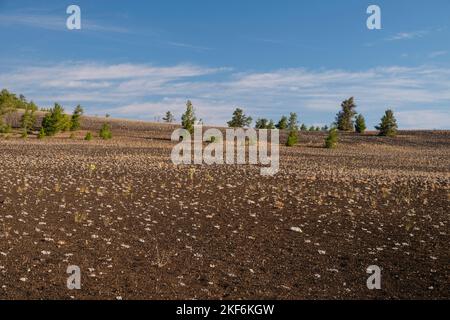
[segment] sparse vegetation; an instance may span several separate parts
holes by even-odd
[[[0,143],[0,176],[4,177],[0,201],[3,221],[0,230],[2,259],[1,268],[13,275],[28,276],[27,282],[17,281],[17,276],[3,277],[2,297],[64,299],[69,294],[84,294],[53,289],[65,284],[59,280],[66,274],[58,266],[82,259],[85,275],[92,283],[88,295],[93,298],[117,295],[117,290],[126,290],[127,297],[154,299],[171,296],[175,290],[177,297],[206,299],[230,293],[236,298],[248,298],[247,292],[257,293],[260,298],[275,296],[283,292],[283,297],[293,299],[321,296],[367,298],[375,294],[365,289],[365,281],[348,281],[345,287],[352,291],[342,290],[342,279],[335,276],[337,272],[358,280],[367,266],[360,261],[371,263],[376,256],[383,257],[383,268],[405,280],[376,293],[381,298],[438,298],[448,296],[447,286],[429,286],[447,279],[447,215],[449,152],[448,132],[409,132],[398,139],[377,139],[350,134],[341,134],[338,149],[329,152],[323,147],[326,134],[302,133],[306,140],[301,147],[281,148],[280,170],[275,177],[261,177],[258,165],[173,165],[169,159],[173,144],[166,141],[174,127],[161,124],[111,119],[114,130],[114,143],[103,144],[95,136],[105,119],[84,116],[82,129],[93,133],[93,142],[45,139],[41,141],[17,139],[17,133]],[[131,286],[112,276],[112,269],[136,279]],[[318,261],[314,270],[296,268],[309,258]],[[227,287],[209,285],[210,292],[202,290],[207,281],[216,282],[227,281]],[[31,246],[9,251],[10,245],[22,241]],[[172,285],[155,287],[151,279],[163,279]],[[187,261],[195,267],[195,273],[186,273],[182,264]],[[264,273],[248,257],[258,257],[257,261],[264,261]],[[326,279],[327,285],[316,290],[315,283]],[[96,253],[83,256],[79,246]],[[299,279],[308,279],[303,287],[295,287]],[[21,261],[33,268],[31,273],[16,261]],[[289,131],[279,132],[284,144]],[[416,263],[410,268],[403,268],[413,258]],[[296,290],[281,289],[279,283]],[[221,272],[223,266],[230,266],[225,273]],[[242,280],[254,273],[251,281]],[[30,253],[36,259],[26,260]]]
[[[85,136],[84,140],[89,141],[90,141],[94,138],[93,137],[91,132],[87,132],[86,136]]]

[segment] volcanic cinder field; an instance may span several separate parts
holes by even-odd
[[[273,177],[261,177],[259,167],[248,165],[173,165],[170,156],[173,145],[170,136],[175,126],[169,125],[111,120],[114,139],[83,141],[87,129],[95,133],[104,119],[84,118],[83,129],[72,138],[65,134],[42,140],[14,136],[0,140],[0,299],[340,299],[373,299],[402,298],[449,299],[450,132],[402,132],[395,138],[348,134],[341,135],[339,147],[333,151],[323,148],[324,133],[301,133],[298,146],[291,148],[280,146],[280,171]],[[69,290],[66,286],[68,265],[78,265],[81,271],[81,290]],[[382,269],[381,290],[368,290],[366,268],[372,265]]]

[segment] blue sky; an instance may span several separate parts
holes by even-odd
[[[0,86],[25,95],[44,107],[60,101],[70,112],[77,103],[83,104],[88,114],[101,115],[108,113],[116,117],[152,120],[170,110],[179,118],[187,98],[192,100],[199,116],[208,124],[224,124],[238,105],[255,119],[259,117],[278,119],[291,111],[298,112],[300,121],[310,125],[324,125],[332,122],[342,100],[354,95],[360,111],[372,128],[389,106],[395,110],[401,128],[450,128],[450,0],[417,1],[412,0],[380,1],[350,0],[295,1],[279,0],[213,1],[209,0],[119,1],[0,1],[0,35],[2,42],[0,53]],[[368,30],[366,8],[372,4],[380,5],[382,15],[382,30]],[[80,5],[82,30],[66,29],[66,8],[72,4]]]

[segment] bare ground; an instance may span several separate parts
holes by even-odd
[[[71,140],[66,134],[42,141],[32,138],[25,140],[15,137],[0,140],[0,299],[202,299],[373,299],[402,298],[449,299],[450,132],[404,132],[396,138],[381,138],[371,135],[343,135],[338,150],[322,149],[323,133],[307,133],[300,135],[300,145],[293,148],[281,147],[281,170],[275,177],[261,177],[257,166],[174,166],[169,159],[174,143],[168,140],[174,126],[112,120],[114,139],[110,141],[83,141],[86,130],[97,130],[101,121],[86,117],[83,129]],[[366,267],[377,264],[382,270],[382,290],[371,291],[366,288]],[[80,265],[82,290],[68,290],[66,286],[68,265]]]

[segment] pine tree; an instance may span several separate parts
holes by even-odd
[[[361,134],[365,132],[366,128],[365,120],[361,113],[356,117],[355,122],[355,128],[356,132]]]
[[[264,118],[260,119],[257,119],[256,123],[255,124],[255,129],[266,129],[266,128],[268,124],[268,120]]]
[[[87,132],[86,136],[85,136],[84,140],[89,141],[91,141],[93,137],[92,138],[92,133],[91,132]]]
[[[331,149],[336,148],[338,140],[338,132],[336,128],[332,128],[329,132],[329,134],[325,140],[325,147],[329,149]]]
[[[54,108],[52,108],[48,114],[46,114],[42,121],[42,128],[44,129],[45,135],[50,136],[54,135],[59,132],[67,130],[71,124],[70,119],[64,112],[64,108],[55,102]]]
[[[75,108],[75,109],[71,117],[71,122],[70,129],[71,131],[75,131],[79,129],[81,127],[80,120],[80,119],[84,112],[83,108],[79,105]]]
[[[288,129],[291,131],[298,131],[298,118],[296,113],[290,113],[288,124]]]
[[[35,124],[36,118],[34,110],[27,108],[21,118],[21,122],[20,122],[23,133],[24,136],[32,132],[32,130]]]
[[[196,122],[195,111],[194,113],[194,108],[190,100],[188,100],[186,104],[186,111],[182,116],[181,121],[182,119],[182,127],[186,130],[191,134],[194,132],[194,126]]]
[[[161,118],[164,119],[162,120],[168,123],[171,123],[175,121],[175,119],[172,113],[170,112],[172,111],[167,111],[165,117]]]
[[[286,116],[282,116],[280,120],[276,126],[277,129],[282,130],[286,129],[288,125],[288,120]]]
[[[291,130],[289,133],[288,138],[286,144],[286,146],[291,147],[298,143],[298,131],[296,130]]]
[[[110,125],[108,123],[104,123],[101,128],[99,133],[99,137],[105,140],[108,140],[112,138],[112,134]]]
[[[307,126],[303,123],[300,128],[301,131],[307,131],[308,130]]]
[[[242,109],[238,108],[237,107],[233,113],[232,119],[228,122],[227,123],[229,127],[234,128],[241,128],[250,126],[252,119],[251,117],[245,115]]]
[[[337,129],[341,131],[353,131],[354,129],[354,124],[353,119],[356,114],[355,110],[356,106],[354,102],[354,98],[352,97],[347,100],[343,101],[341,105],[342,110],[336,115],[336,121]]]
[[[380,125],[375,127],[379,131],[379,135],[382,136],[389,136],[391,137],[396,136],[398,127],[392,110],[389,109],[385,111],[385,115],[382,117]]]
[[[46,136],[45,131],[43,127],[42,126],[40,130],[37,138],[40,139],[42,139]]]

